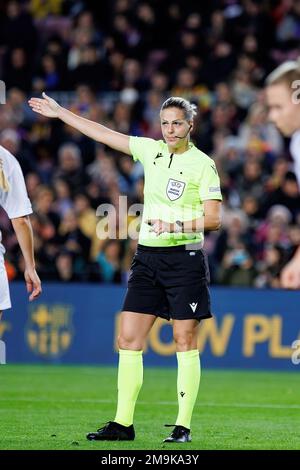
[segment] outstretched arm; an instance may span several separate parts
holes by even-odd
[[[33,245],[33,237],[31,224],[28,216],[23,216],[25,217],[20,217],[11,219],[13,227],[15,231],[25,262],[25,270],[24,275],[28,294],[30,292],[29,300],[31,301],[38,297],[42,291],[41,286],[41,282],[35,268]]]
[[[61,106],[53,99],[49,97],[44,93],[42,93],[43,98],[31,98],[28,102],[33,111],[47,117],[58,118],[67,124],[75,128],[79,131],[91,138],[108,146],[115,150],[131,155],[129,147],[129,136],[119,133],[93,121],[81,117]]]

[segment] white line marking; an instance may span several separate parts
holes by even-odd
[[[279,409],[300,409],[300,404],[280,404],[276,403],[272,404],[266,403],[226,403],[204,402],[200,402],[196,405],[199,407],[215,407],[238,408],[256,408]],[[101,399],[62,399],[34,398],[8,398],[8,399],[1,397],[0,402],[12,401],[17,402],[37,402],[62,403],[88,403],[111,404],[116,404],[117,400]],[[137,404],[142,405],[148,406],[155,405],[160,406],[164,405],[173,406],[178,406],[178,403],[175,401],[138,401]]]

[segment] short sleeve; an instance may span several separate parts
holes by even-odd
[[[199,193],[201,201],[210,200],[222,200],[222,196],[220,186],[220,181],[218,173],[215,164],[212,159],[209,159],[206,164],[201,178],[200,183]]]
[[[140,137],[135,137],[131,136],[129,142],[129,148],[135,162],[136,160],[140,161],[143,165],[145,164],[145,160],[148,155],[153,155],[157,149],[158,145],[157,141],[153,140],[155,139]]]
[[[24,179],[21,168],[18,162],[15,160],[12,166],[10,173],[7,177],[9,184],[10,190],[2,194],[1,205],[6,212],[9,218],[11,219],[28,215],[32,213],[32,208],[31,203],[28,197]]]

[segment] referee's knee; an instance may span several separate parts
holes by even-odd
[[[117,340],[118,348],[121,349],[136,351],[139,351],[143,349],[143,341],[142,341],[137,338],[127,338],[122,335],[119,335]]]
[[[195,339],[193,334],[189,332],[183,331],[185,332],[174,332],[174,335],[173,335],[176,346],[177,351],[187,351],[194,348],[195,344]]]

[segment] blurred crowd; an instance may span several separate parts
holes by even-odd
[[[0,144],[16,156],[23,170],[34,213],[31,217],[34,231],[37,267],[42,280],[121,283],[126,281],[137,241],[120,237],[121,225],[118,215],[121,195],[128,198],[127,205],[143,202],[143,168],[128,156],[113,151],[89,139],[62,123],[33,113],[27,104],[28,96],[39,96],[43,90],[74,112],[126,134],[161,138],[159,111],[163,101],[171,95],[182,96],[197,104],[198,112],[192,138],[195,144],[215,160],[220,175],[224,199],[222,230],[205,235],[213,283],[234,286],[280,287],[279,273],[300,243],[300,193],[288,149],[288,143],[268,121],[263,89],[265,76],[281,62],[300,56],[300,0],[214,0],[196,3],[190,0],[112,0],[90,1],[38,0],[20,1],[0,1],[0,79],[6,83],[6,105],[0,105]],[[6,215],[0,212],[0,227],[7,250],[6,265],[10,279],[21,279],[23,266],[16,239]],[[97,213],[97,207],[109,203],[116,209],[117,229],[115,239],[99,240],[97,228],[105,215]]]

